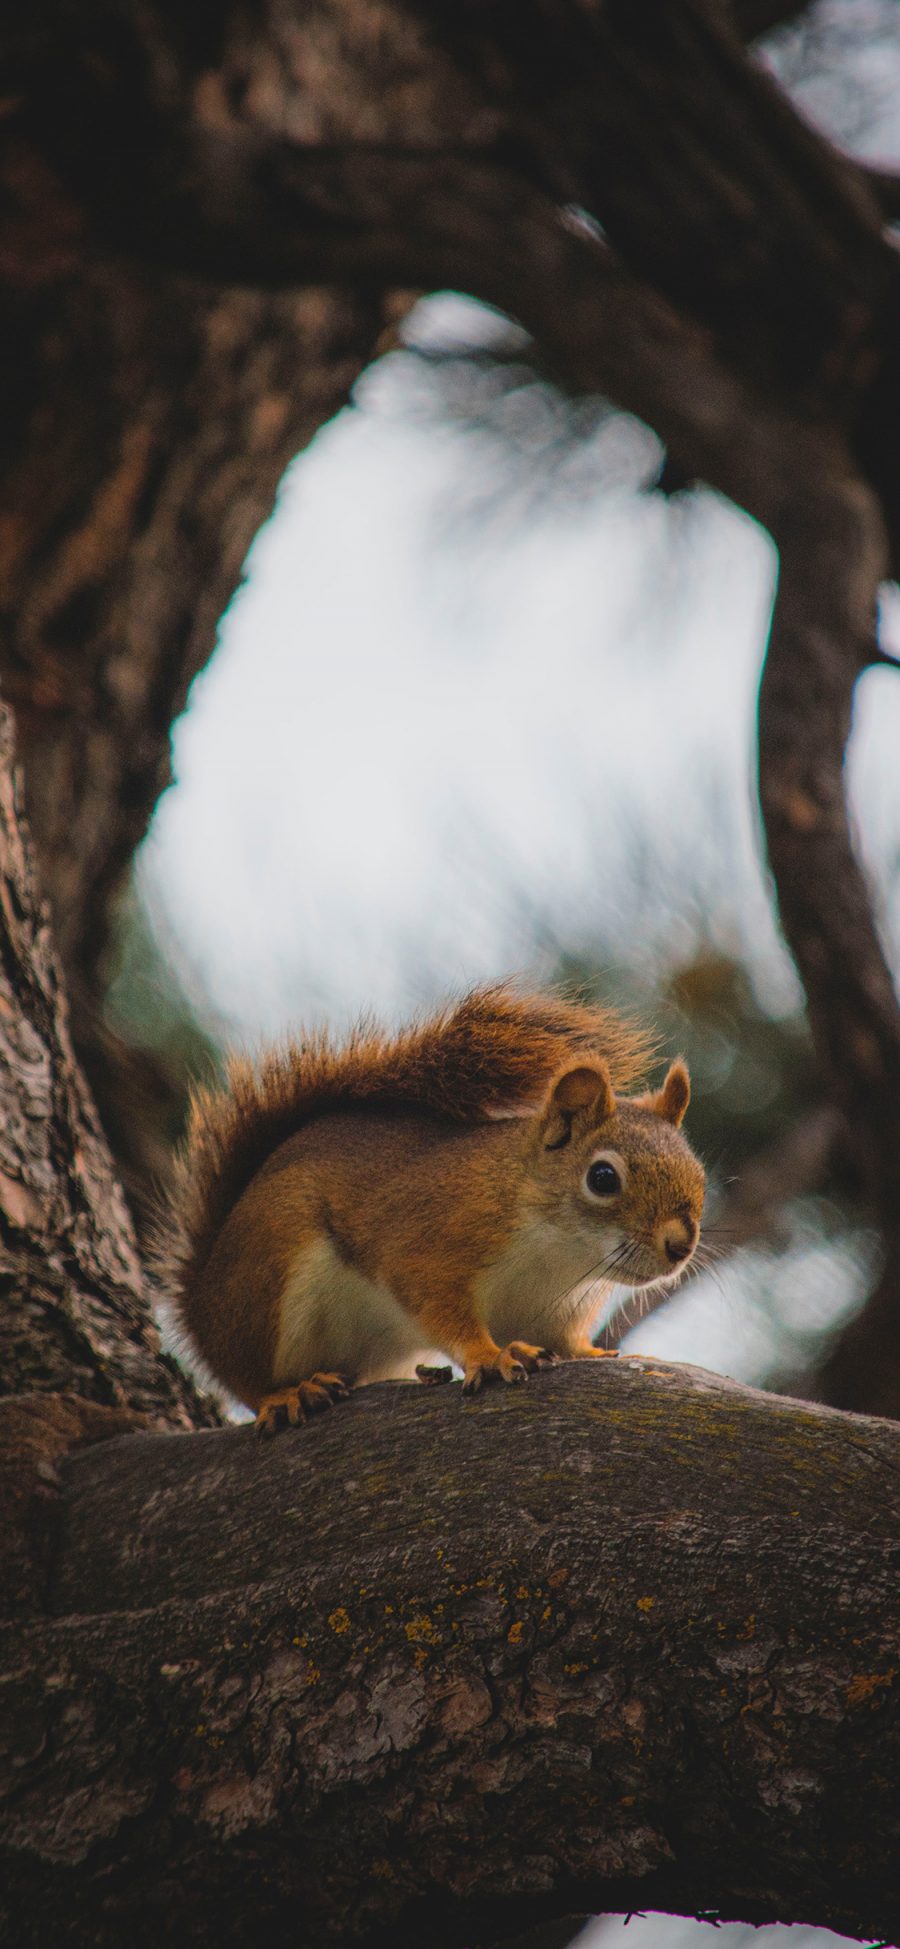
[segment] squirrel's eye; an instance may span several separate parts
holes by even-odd
[[[618,1172],[609,1161],[600,1159],[592,1163],[588,1169],[585,1180],[587,1189],[595,1196],[606,1197],[617,1195],[621,1189],[621,1182]]]

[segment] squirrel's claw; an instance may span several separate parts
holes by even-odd
[[[483,1387],[494,1385],[502,1381],[512,1384],[519,1384],[527,1378],[526,1370],[518,1362],[512,1361],[507,1363],[506,1371],[502,1371],[499,1362],[489,1363],[480,1363],[467,1370],[463,1384],[463,1395],[471,1395],[481,1391]]]
[[[295,1386],[268,1395],[260,1402],[255,1423],[256,1434],[273,1435],[286,1426],[298,1426],[315,1414],[332,1407],[349,1396],[349,1383],[345,1377],[335,1373],[317,1372],[307,1380],[300,1382]]]
[[[558,1356],[546,1348],[533,1346],[527,1343],[512,1342],[505,1351],[513,1356],[530,1374],[540,1368],[557,1364]]]
[[[415,1370],[417,1379],[424,1385],[432,1387],[451,1383],[453,1371],[451,1365],[433,1366],[425,1364],[418,1364]]]
[[[492,1359],[475,1363],[466,1370],[463,1388],[464,1394],[475,1394],[485,1386],[503,1382],[517,1385],[525,1381],[529,1375],[540,1367],[555,1364],[557,1356],[548,1350],[521,1342],[511,1342]]]

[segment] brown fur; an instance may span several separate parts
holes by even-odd
[[[519,1201],[521,1170],[518,1162],[529,1125],[512,1119],[468,1127],[407,1112],[401,1117],[369,1108],[321,1117],[288,1140],[256,1175],[226,1219],[205,1265],[183,1298],[182,1318],[189,1335],[227,1388],[254,1408],[279,1383],[274,1357],[286,1286],[298,1253],[323,1241],[334,1247],[345,1266],[388,1289],[421,1326],[420,1345],[447,1348],[461,1358],[476,1344],[485,1356],[493,1344],[472,1313],[471,1282],[480,1267],[491,1262],[513,1227]],[[362,1318],[352,1330],[353,1352],[342,1360],[342,1371],[355,1381],[372,1354]]]
[[[193,1098],[186,1141],[176,1165],[174,1192],[157,1246],[157,1271],[181,1325],[191,1332],[190,1302],[230,1213],[267,1161],[291,1137],[325,1112],[406,1108],[463,1125],[483,1124],[498,1116],[536,1107],[563,1059],[582,1050],[604,1056],[614,1087],[625,1088],[641,1076],[652,1054],[652,1040],[612,1010],[554,996],[523,993],[504,985],[476,989],[457,1004],[395,1035],[364,1022],[340,1044],[322,1032],[266,1054],[257,1065],[243,1057],[231,1058],[224,1090],[199,1089]],[[280,1267],[272,1266],[274,1288]]]

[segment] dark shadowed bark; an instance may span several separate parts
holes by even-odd
[[[46,907],[38,897],[29,835],[22,816],[9,713],[0,715],[0,1095],[4,1107],[0,1145],[0,1393],[64,1389],[102,1405],[139,1411],[172,1426],[191,1427],[216,1418],[171,1359],[161,1357],[130,1222],[101,1130],[70,1045],[66,1005]]]
[[[758,38],[795,21],[806,9],[806,0],[802,0],[802,4],[791,4],[789,0],[733,0],[732,13],[741,35],[748,40]]]
[[[697,1371],[627,1360],[567,1368],[466,1404],[459,1388],[369,1387],[323,1420],[266,1444],[249,1429],[174,1439],[138,1435],[81,1450],[67,1461],[40,1587],[23,1632],[16,1716],[3,1780],[7,1930],[22,1943],[153,1943],[177,1913],[181,1937],[197,1942],[487,1944],[554,1917],[636,1907],[810,1923],[894,1941],[900,1924],[898,1525],[900,1435],[894,1427],[758,1394]]]
[[[879,505],[857,487],[823,497],[810,486],[807,497],[786,507],[782,522],[780,583],[760,700],[760,790],[769,850],[788,939],[807,989],[814,1032],[845,1119],[855,1157],[880,1219],[886,1254],[877,1286],[862,1316],[845,1329],[818,1379],[825,1398],[847,1408],[864,1399],[871,1411],[900,1417],[900,1043],[896,991],[875,934],[870,895],[854,857],[847,827],[842,774],[856,670],[867,662],[874,632],[877,590],[885,559]],[[808,697],[816,697],[816,712],[809,714]]]

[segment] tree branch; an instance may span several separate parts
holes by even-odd
[[[875,930],[870,893],[851,846],[843,789],[843,757],[849,732],[855,672],[868,661],[875,631],[878,589],[885,572],[885,546],[879,506],[860,483],[823,481],[788,499],[773,529],[779,545],[780,579],[760,697],[759,730],[760,796],[784,929],[807,991],[813,1034],[847,1125],[851,1145],[877,1211],[887,1251],[881,1280],[865,1314],[841,1336],[820,1379],[829,1399],[900,1416],[900,1021],[894,984]]]
[[[321,139],[290,151],[267,131],[222,122],[203,129],[171,96],[157,101],[146,78],[138,141],[120,127],[120,98],[76,57],[29,103],[24,130],[51,155],[93,219],[109,224],[119,244],[222,277],[271,283],[320,277],[428,286],[442,279],[472,290],[497,194],[489,194],[480,237],[475,212],[491,165],[523,194],[542,191],[551,207],[580,203],[606,226],[632,273],[715,335],[719,357],[789,414],[833,411],[850,427],[861,391],[872,391],[882,360],[891,363],[900,303],[900,263],[883,238],[880,210],[863,173],[798,116],[770,76],[747,58],[723,11],[699,0],[587,8],[522,1],[511,37],[505,6],[392,0],[385,17],[404,43],[414,22],[419,61],[441,50],[457,111],[420,154],[386,114],[377,146],[354,128],[330,149]],[[74,116],[71,97],[80,88],[96,112]],[[109,171],[110,140],[117,136],[118,169]],[[472,133],[480,126],[492,132],[480,148]],[[475,204],[460,228],[460,205]]]
[[[779,438],[791,454],[799,429],[807,446],[843,437],[816,428],[810,384],[801,394],[787,344],[760,374],[761,350],[732,358],[719,316],[695,323],[665,295],[665,266],[655,264],[653,285],[630,271],[581,219],[505,161],[501,150],[400,148],[379,144],[305,146],[258,135],[182,127],[150,158],[144,178],[113,198],[87,179],[107,241],[165,265],[214,279],[278,288],[317,281],[389,289],[461,288],[511,314],[532,332],[564,386],[603,393],[652,424],[691,478],[705,478],[765,522],[783,491],[784,456],[769,455],[765,480],[758,479],[762,447]],[[876,290],[886,306],[884,329],[900,307],[900,264],[883,242],[875,208],[860,204],[857,170],[811,133],[781,100],[778,107],[800,149],[794,166],[816,178],[803,192],[842,203],[841,229],[857,228],[852,255],[861,287],[852,296],[832,294],[831,309],[845,302],[856,334],[870,330]],[[774,320],[792,315],[775,260],[769,266]],[[827,381],[841,420],[851,418],[844,379],[832,365]],[[749,464],[733,444],[741,421],[756,429]],[[859,355],[874,418],[878,362]],[[783,236],[773,257],[801,250],[799,234]],[[814,307],[819,267],[800,307]],[[890,482],[896,498],[900,493],[892,449]],[[884,462],[884,427],[879,428],[879,454]]]
[[[754,40],[794,21],[808,10],[809,0],[785,0],[733,0],[733,13],[740,35],[747,41]]]
[[[887,219],[900,220],[900,174],[889,170],[860,166],[871,189],[877,198],[883,214]]]
[[[820,1103],[802,1115],[748,1160],[725,1196],[713,1222],[713,1235],[721,1231],[729,1252],[756,1241],[770,1241],[784,1234],[783,1214],[789,1202],[821,1191],[833,1168],[843,1131],[843,1121],[834,1104]]]
[[[633,276],[588,226],[491,154],[397,151],[377,144],[335,149],[194,130],[188,153],[155,175],[129,213],[128,243],[146,259],[220,281],[263,283],[270,288],[315,282],[463,289],[515,317],[533,334],[558,381],[576,391],[599,392],[648,421],[694,478],[705,478],[764,520],[783,489],[783,444],[794,458],[798,437],[811,453],[829,440],[736,375],[717,355],[707,332],[678,313],[657,291]],[[106,209],[107,245],[126,242],[114,211]]]
[[[521,0],[513,37],[504,5],[449,0],[406,0],[405,10],[417,17],[426,10],[434,37],[527,149],[529,143],[559,201],[581,202],[604,226],[629,269],[714,333],[722,355],[733,368],[775,397],[801,399],[809,412],[826,396],[832,409],[845,390],[851,412],[859,365],[882,345],[878,313],[889,299],[894,313],[900,300],[900,264],[883,239],[879,208],[859,170],[797,113],[771,75],[747,56],[724,9],[703,0],[646,0],[640,8],[615,0],[600,8],[548,7],[539,0]]]
[[[897,1429],[761,1395],[697,1371],[623,1359],[603,1366],[569,1365],[528,1386],[465,1405],[458,1388],[368,1387],[323,1421],[264,1445],[248,1429],[170,1442],[137,1435],[71,1457],[44,1619],[32,1617],[17,1649],[19,1710],[6,1777],[4,1886],[23,1946],[63,1934],[70,1944],[152,1943],[176,1892],[181,1927],[197,1944],[245,1942],[251,1932],[273,1943],[484,1943],[553,1916],[632,1906],[806,1923],[893,1939],[900,1924],[900,1697],[891,1677],[900,1660]],[[102,1787],[88,1786],[101,1753]]]

